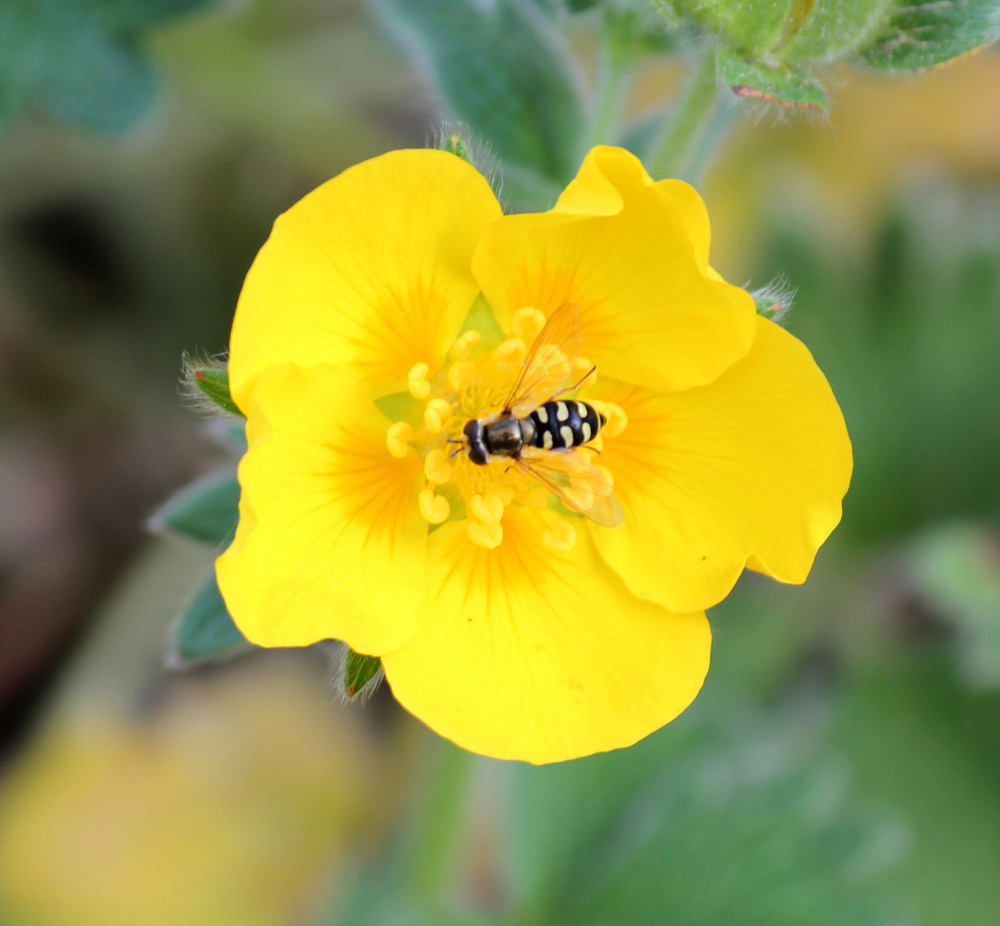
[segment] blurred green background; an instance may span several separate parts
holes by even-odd
[[[992,926],[1000,925],[1000,56],[989,50],[931,74],[897,77],[834,67],[830,112],[817,116],[723,99],[712,124],[731,132],[713,163],[691,168],[713,216],[713,263],[729,281],[759,287],[781,274],[798,293],[785,324],[811,348],[842,404],[855,447],[857,469],[842,523],[800,589],[751,575],[713,612],[714,665],[699,700],[681,719],[630,750],[543,769],[475,758],[467,798],[438,833],[428,826],[438,786],[462,760],[402,712],[384,689],[364,708],[335,703],[328,650],[257,652],[175,673],[163,668],[172,622],[210,571],[212,546],[143,529],[164,498],[199,474],[226,471],[237,454],[224,434],[187,407],[178,387],[182,351],[222,352],[242,278],[276,215],[345,166],[393,147],[431,144],[447,113],[449,71],[428,78],[383,13],[359,0],[5,2],[0,14],[0,926],[283,926],[287,924],[669,924],[673,926]],[[638,123],[673,98],[691,62],[653,29],[628,96],[629,120]],[[561,140],[575,123],[564,107],[541,151],[547,171],[530,177],[503,148],[505,191],[514,206],[543,203],[576,166]],[[599,19],[537,4],[573,55],[573,79],[584,89],[598,78]],[[526,99],[548,79],[515,16],[502,34],[525,54]],[[428,841],[441,846],[431,871],[419,863]],[[530,1],[507,4],[522,17]]]

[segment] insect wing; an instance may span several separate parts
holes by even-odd
[[[580,310],[575,304],[567,303],[558,308],[548,320],[533,344],[510,391],[504,407],[518,417],[523,417],[562,391],[573,375],[580,348],[581,336],[581,323]]]
[[[600,525],[613,527],[623,523],[623,513],[606,472],[589,462],[568,464],[570,455],[576,457],[582,451],[543,451],[529,456],[523,456],[515,461],[521,471],[542,484],[573,511]]]

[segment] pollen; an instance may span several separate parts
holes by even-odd
[[[430,393],[431,385],[428,379],[429,369],[429,365],[424,362],[417,362],[410,370],[408,374],[408,388],[411,395],[418,400],[426,399]]]
[[[510,330],[513,335],[526,343],[532,343],[545,325],[545,315],[540,311],[532,307],[523,307],[512,314],[510,321]]]
[[[573,524],[568,520],[559,518],[553,521],[543,533],[542,542],[547,548],[555,552],[565,552],[573,549],[577,540],[577,532]]]
[[[502,527],[499,523],[491,524],[484,524],[477,520],[468,520],[467,525],[467,535],[472,542],[487,549],[496,549],[502,541],[503,533]]]
[[[606,437],[615,437],[624,431],[628,423],[628,416],[621,407],[613,403],[601,401],[594,401],[590,403],[600,414],[604,415],[607,420],[600,432]]]
[[[427,487],[418,494],[418,502],[421,515],[432,524],[442,524],[450,517],[450,504],[444,496],[435,496],[433,487]]]
[[[454,392],[460,392],[472,382],[475,375],[475,369],[472,363],[467,360],[459,360],[449,368],[447,376],[447,386]]]
[[[520,364],[525,358],[527,354],[527,348],[524,341],[515,337],[502,342],[493,352],[493,360],[498,364]]]
[[[428,482],[437,485],[448,483],[452,476],[453,468],[448,458],[447,452],[439,447],[428,451],[424,461],[424,471]]]
[[[429,401],[424,413],[424,420],[427,431],[431,434],[440,434],[444,428],[445,424],[450,416],[451,412],[451,404],[445,400],[437,398]]]
[[[485,525],[499,524],[504,512],[504,503],[500,496],[493,494],[480,495],[476,494],[469,500],[469,509],[472,515],[480,522]]]
[[[474,329],[470,329],[454,341],[449,351],[449,354],[453,360],[464,360],[468,358],[471,350],[480,340],[481,336],[480,332]]]
[[[408,443],[413,437],[412,427],[406,422],[396,422],[388,429],[386,441],[387,447],[392,456],[401,459],[407,456],[410,448]]]

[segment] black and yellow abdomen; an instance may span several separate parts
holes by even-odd
[[[540,406],[528,416],[534,426],[534,434],[530,444],[543,449],[559,449],[576,447],[588,443],[598,434],[606,419],[587,403],[575,400],[551,400]]]

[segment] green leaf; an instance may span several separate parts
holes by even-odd
[[[382,0],[380,5],[390,26],[407,39],[417,59],[425,65],[451,113],[471,127],[476,136],[488,143],[502,162],[525,169],[562,186],[572,177],[580,160],[584,122],[576,77],[563,42],[547,16],[529,0],[434,0]]]
[[[996,0],[911,0],[898,5],[886,24],[860,53],[863,60],[872,67],[890,70],[905,70],[934,67],[993,42],[1000,34],[1000,2]]]
[[[362,694],[365,687],[378,675],[382,668],[380,657],[366,655],[357,653],[348,647],[344,661],[342,682],[344,691],[349,698]]]
[[[822,112],[827,105],[826,90],[820,82],[800,69],[786,65],[771,67],[748,60],[729,47],[719,47],[717,54],[717,62],[720,79],[738,96],[759,99],[790,108],[807,108]]]
[[[876,878],[898,847],[898,831],[880,816],[863,811],[847,790],[841,765],[813,747],[814,734],[799,724],[734,718],[728,723],[697,723],[688,718],[631,749],[547,768],[519,767],[515,782],[515,857],[521,866],[522,886],[535,921],[545,923],[716,926],[763,923],[772,926],[872,926],[897,922],[893,909],[884,899]]]
[[[62,0],[23,0],[0,5],[0,118],[22,108],[34,108],[58,121],[103,132],[119,132],[135,124],[148,113],[157,96],[158,80],[152,65],[139,49],[143,27],[206,4],[207,0]]]
[[[234,536],[239,517],[238,505],[240,496],[240,489],[234,469],[207,475],[181,490],[164,504],[148,522],[149,529],[155,532],[169,531],[196,540],[218,546],[228,545]]]
[[[182,615],[176,629],[169,663],[176,667],[209,659],[233,655],[252,646],[241,633],[228,613],[213,572],[196,594]]]
[[[232,398],[229,388],[228,370],[214,367],[206,367],[202,368],[192,367],[187,372],[188,379],[210,400],[220,408],[227,412],[241,417],[245,417]]]

